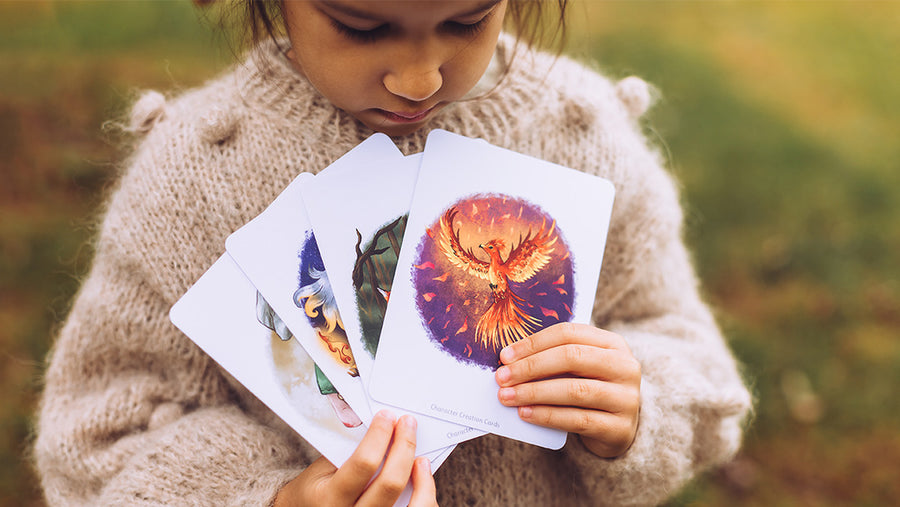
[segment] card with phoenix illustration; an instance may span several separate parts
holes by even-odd
[[[494,372],[499,365],[500,349],[558,322],[589,322],[615,193],[610,181],[444,131],[433,131],[428,138],[393,282],[369,390],[371,398],[409,410],[546,447],[560,448],[567,434],[521,421],[515,409],[499,404]]]

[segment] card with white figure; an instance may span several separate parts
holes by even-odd
[[[225,253],[170,310],[170,320],[218,363],[338,468],[348,459],[367,430],[336,392],[306,352],[290,335],[268,305],[230,257]],[[452,447],[426,455],[435,471],[451,453]],[[404,495],[407,502],[411,491],[408,487]],[[310,326],[305,332],[314,332]],[[407,505],[398,500],[397,505]]]
[[[299,191],[300,186],[314,178],[310,173],[303,173],[288,186],[263,213],[231,235],[226,242],[226,250],[288,329],[362,421],[368,426],[372,416],[367,395],[360,380],[353,356],[340,323],[340,316],[333,299],[328,296],[328,283]],[[291,218],[274,226],[266,218],[277,212]]]
[[[420,154],[380,164],[335,164],[319,174],[301,189],[304,201],[334,296],[341,311],[343,325],[364,384],[370,377],[383,321],[391,292],[391,286],[421,160]],[[427,448],[448,445],[481,436],[484,432],[442,420],[417,414],[419,443]],[[370,399],[372,412],[388,407]],[[334,206],[335,196],[340,196],[341,204]]]
[[[567,433],[522,422],[515,408],[502,406],[497,397],[499,388],[494,375],[499,365],[499,351],[505,346],[561,321],[589,323],[615,193],[612,184],[604,179],[446,132],[434,130],[428,138],[391,292],[369,390],[370,396],[381,402],[549,448],[562,447]]]

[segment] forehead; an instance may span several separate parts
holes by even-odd
[[[500,0],[348,0],[316,0],[318,4],[328,11],[363,20],[371,20],[383,22],[406,23],[419,23],[438,22],[448,19],[482,13],[497,4]]]

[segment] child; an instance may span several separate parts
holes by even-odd
[[[411,505],[575,505],[660,503],[698,471],[728,459],[736,451],[750,399],[707,307],[700,300],[689,258],[680,238],[681,214],[674,184],[640,134],[637,120],[649,103],[645,84],[633,78],[614,84],[574,62],[525,49],[500,31],[506,16],[520,33],[535,33],[543,4],[521,0],[399,1],[319,0],[249,5],[253,25],[270,30],[283,20],[288,38],[275,43],[264,36],[247,61],[219,79],[170,101],[153,92],[138,101],[133,113],[133,130],[144,135],[107,209],[95,261],[52,354],[41,409],[35,453],[46,496],[52,503],[115,504],[391,505],[410,478],[414,489]],[[168,322],[168,309],[221,254],[226,236],[261,212],[298,172],[320,170],[377,130],[391,135],[405,153],[421,152],[428,130],[441,128],[610,179],[618,189],[593,316],[595,326],[558,324],[502,350],[497,397],[527,421],[571,432],[565,448],[556,452],[490,435],[459,445],[433,480],[426,460],[414,460],[415,420],[379,413],[351,458],[337,470]],[[384,457],[384,469],[368,484]]]

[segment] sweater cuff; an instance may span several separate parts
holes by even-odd
[[[584,471],[585,486],[591,491],[594,498],[601,499],[603,504],[616,505],[644,505],[659,504],[676,492],[691,476],[692,468],[690,448],[693,431],[687,418],[667,413],[660,403],[658,388],[644,379],[641,386],[641,409],[638,427],[634,441],[629,449],[621,456],[614,458],[602,458],[595,455],[584,446],[577,434],[570,434],[565,449],[577,468]]]

